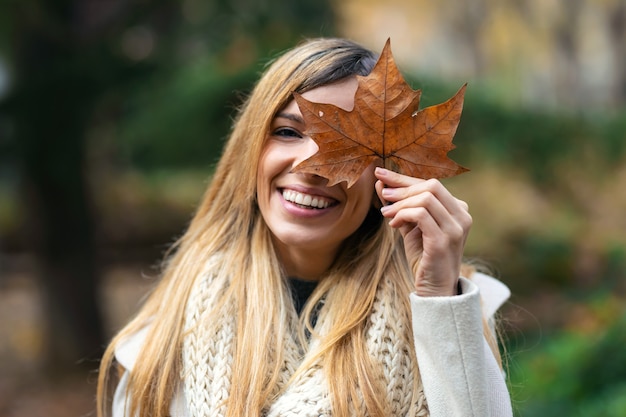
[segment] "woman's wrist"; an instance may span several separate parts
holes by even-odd
[[[416,288],[415,292],[418,296],[423,297],[437,297],[454,296],[462,294],[462,290],[459,278],[457,278],[455,281],[453,286],[446,288],[426,285],[422,285],[416,284]]]

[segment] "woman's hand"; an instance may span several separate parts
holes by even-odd
[[[381,211],[384,217],[391,219],[388,225],[398,229],[403,237],[407,259],[414,274],[417,294],[423,296],[441,296],[456,295],[464,247],[472,222],[467,203],[456,198],[437,180],[424,180],[407,176],[382,168],[376,168],[375,175],[378,180],[375,186],[377,193],[383,204]]]

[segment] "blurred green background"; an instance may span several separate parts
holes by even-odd
[[[305,37],[347,36],[379,52],[389,36],[399,66],[414,88],[423,89],[423,106],[445,101],[465,82],[470,83],[452,157],[472,171],[444,183],[470,205],[474,221],[466,255],[483,263],[513,290],[513,299],[503,308],[501,328],[514,407],[518,416],[626,416],[626,48],[626,3],[622,0],[474,0],[469,2],[413,0],[220,1],[216,0],[6,0],[0,3],[0,416],[49,416],[88,415],[94,408],[95,372],[98,356],[109,337],[131,316],[156,278],[158,263],[164,251],[185,227],[209,179],[235,110],[269,60]]]

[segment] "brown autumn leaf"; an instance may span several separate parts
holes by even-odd
[[[460,120],[465,89],[465,84],[449,101],[419,110],[421,91],[412,89],[403,78],[395,64],[388,40],[372,72],[367,76],[357,76],[358,86],[356,91],[354,108],[349,112],[330,104],[310,102],[295,92],[294,97],[301,111],[307,127],[306,132],[319,146],[318,152],[295,167],[293,171],[316,174],[328,179],[331,186],[344,180],[351,187],[370,164],[374,163],[414,177],[425,178],[445,178],[457,175],[468,170],[447,157],[447,153],[455,147],[452,141]]]

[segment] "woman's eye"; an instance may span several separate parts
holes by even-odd
[[[296,130],[291,128],[283,127],[275,130],[273,134],[276,136],[291,138],[300,138],[303,136]]]

